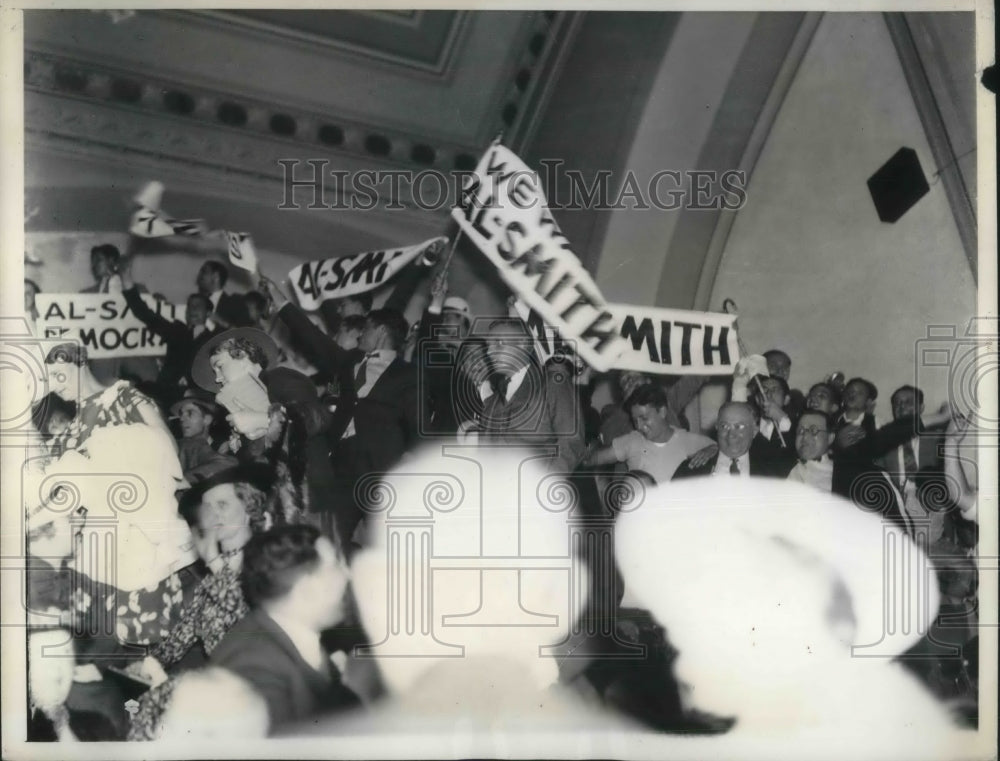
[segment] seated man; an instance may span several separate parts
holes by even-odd
[[[357,696],[342,684],[339,672],[321,645],[320,636],[323,631],[338,624],[345,616],[344,597],[348,582],[347,571],[333,544],[313,527],[306,525],[290,525],[277,528],[252,538],[245,547],[242,573],[244,593],[251,608],[250,614],[230,630],[211,654],[210,664],[227,669],[246,680],[266,700],[271,732],[284,725],[327,710],[352,708],[360,705]]]
[[[631,471],[640,470],[645,471],[658,483],[669,481],[684,460],[714,443],[707,437],[674,427],[669,422],[667,394],[658,385],[646,384],[635,390],[626,402],[635,427],[634,431],[613,440],[610,446],[592,450],[583,463],[593,466],[609,465],[619,462],[625,462]]]

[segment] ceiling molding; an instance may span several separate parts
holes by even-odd
[[[332,53],[362,61],[369,64],[374,61],[403,69],[410,75],[428,76],[432,79],[446,79],[456,59],[455,51],[468,31],[468,11],[453,12],[443,44],[435,61],[428,63],[381,48],[357,44],[330,36],[311,33],[243,15],[239,12],[206,10],[202,11],[160,11],[181,18],[187,23],[203,25],[230,30],[236,28],[255,38],[298,47],[310,52],[328,56]],[[392,23],[412,29],[418,35],[420,31],[419,19],[427,18],[427,12],[419,11],[414,15],[415,21],[391,20],[385,15],[374,16],[382,23]],[[373,13],[364,14],[373,18]],[[355,13],[346,10],[341,13]]]

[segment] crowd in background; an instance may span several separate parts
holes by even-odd
[[[584,513],[615,516],[622,506],[609,483],[639,482],[647,488],[690,479],[782,479],[838,496],[902,531],[935,559],[942,604],[936,625],[903,661],[931,693],[974,723],[977,703],[976,572],[977,493],[974,469],[959,454],[975,422],[925,402],[922,390],[904,381],[888,394],[864,378],[832,373],[803,391],[789,386],[792,358],[779,349],[741,360],[733,377],[651,376],[629,371],[595,374],[567,350],[543,360],[528,326],[516,316],[478,317],[453,293],[434,250],[396,275],[388,298],[376,309],[370,292],[324,303],[318,315],[304,313],[281,285],[262,277],[256,291],[230,293],[226,264],[207,260],[195,275],[184,322],[164,319],[142,298],[148,289],[132,278],[130,258],[105,244],[91,251],[92,293],[117,293],[167,347],[162,358],[93,359],[75,342],[54,346],[45,356],[50,392],[34,409],[39,440],[31,461],[40,481],[57,474],[125,472],[139,474],[149,495],[143,510],[118,514],[114,570],[84,564],[82,537],[97,535],[108,485],[81,486],[71,515],[47,509],[61,498],[53,491],[28,504],[30,739],[133,739],[278,735],[312,716],[364,710],[381,700],[386,688],[373,662],[346,673],[345,660],[355,646],[368,643],[350,580],[351,561],[370,541],[360,485],[369,474],[387,473],[427,442],[501,443],[540,452],[546,467],[576,482]],[[592,604],[587,616],[615,616],[615,636],[588,648],[589,658],[562,663],[559,684],[589,706],[660,731],[722,732],[735,717],[708,715],[693,708],[673,667],[678,646],[619,574],[609,590],[595,573],[591,599],[612,600],[610,612]],[[685,416],[706,385],[722,388],[726,396],[710,432]],[[417,294],[428,302],[419,320],[409,325],[403,312]],[[647,646],[640,662],[614,658],[616,647]],[[25,314],[34,319],[38,285],[25,279]],[[597,410],[591,402],[600,383],[610,387],[613,401]],[[956,646],[958,655],[936,655],[941,641]]]

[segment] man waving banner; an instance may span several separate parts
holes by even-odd
[[[432,246],[443,247],[449,240],[445,237],[437,237],[409,247],[365,252],[336,258],[307,262],[292,269],[289,274],[289,280],[302,307],[307,310],[316,310],[323,301],[342,298],[378,288],[390,279],[405,266]]]
[[[619,333],[619,325],[590,275],[582,266],[550,213],[537,176],[512,151],[495,142],[486,152],[462,190],[459,206],[451,214],[461,228],[496,267],[506,284],[529,306],[534,309],[566,339],[572,341],[579,356],[598,371],[608,370],[624,346]]]

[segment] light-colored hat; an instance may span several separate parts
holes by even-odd
[[[471,311],[468,302],[463,298],[456,296],[451,296],[446,298],[442,306],[442,312],[449,311],[456,312],[466,319],[471,319]]]

